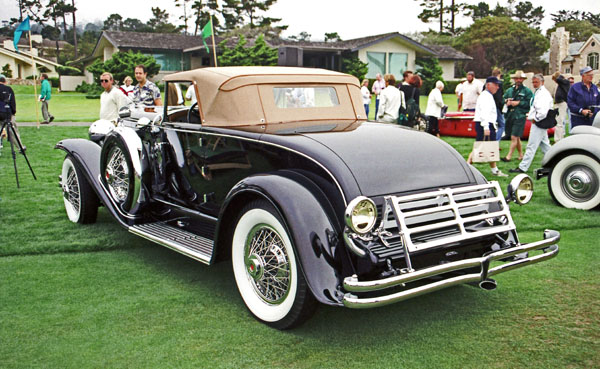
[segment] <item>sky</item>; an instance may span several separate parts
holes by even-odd
[[[312,35],[311,40],[323,40],[325,32],[338,32],[342,39],[349,39],[391,32],[408,33],[439,29],[439,24],[433,23],[425,24],[416,17],[422,11],[418,0],[279,0],[268,11],[267,16],[283,19],[280,23],[290,27],[283,33],[283,37],[297,34],[304,31]],[[145,22],[152,16],[151,7],[158,7],[168,10],[171,15],[170,21],[175,24],[179,23],[178,17],[183,14],[181,8],[175,8],[173,0],[75,0],[78,22],[83,25],[89,22],[104,21],[111,13],[118,13],[124,18],[137,18]],[[534,6],[543,6],[545,10],[545,18],[542,24],[542,29],[550,28],[553,24],[550,14],[562,9],[588,11],[595,14],[600,13],[600,0],[571,0],[567,1],[547,0],[530,0]],[[7,20],[12,17],[18,17],[18,0],[0,0],[0,20]],[[471,22],[467,19],[457,19],[457,26],[467,27]],[[498,2],[502,5],[506,5],[506,0],[487,1],[492,9]],[[476,4],[482,0],[464,0],[468,4]]]

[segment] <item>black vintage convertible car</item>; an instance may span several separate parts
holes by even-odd
[[[528,202],[532,194],[532,180],[524,174],[512,180],[505,198],[497,182],[489,182],[451,147],[436,137],[395,125],[367,122],[357,79],[346,74],[316,69],[276,67],[228,67],[208,68],[172,74],[165,78],[166,106],[154,109],[123,109],[118,126],[97,123],[90,128],[90,139],[65,139],[56,145],[67,153],[62,169],[61,182],[67,214],[71,222],[94,223],[100,204],[128,231],[207,264],[230,259],[237,286],[244,303],[257,319],[278,329],[292,328],[309,317],[318,303],[356,308],[374,307],[403,300],[457,284],[474,283],[485,289],[495,289],[494,275],[551,258],[558,253],[559,232],[546,229],[541,241],[521,245],[506,201]],[[193,105],[186,105],[183,90],[191,88]]]

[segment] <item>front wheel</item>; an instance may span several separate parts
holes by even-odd
[[[556,202],[567,208],[573,208],[587,210],[594,208],[600,204],[600,163],[588,155],[576,154],[567,156],[560,160],[551,171],[548,181],[548,185],[551,195]]]
[[[311,316],[315,309],[317,303],[307,285],[293,250],[291,239],[281,219],[273,207],[265,201],[259,200],[251,203],[244,208],[236,224],[232,239],[232,263],[234,275],[238,289],[243,300],[249,310],[259,321],[278,329],[288,329],[298,325]]]
[[[135,181],[133,165],[127,147],[120,139],[115,136],[109,135],[106,140],[102,148],[101,157],[101,165],[102,181],[115,203],[124,211],[129,211],[133,205],[135,188]]]
[[[90,185],[79,166],[71,156],[67,155],[63,162],[61,179],[65,209],[69,220],[75,223],[85,224],[94,223],[96,220],[99,203],[98,197]]]

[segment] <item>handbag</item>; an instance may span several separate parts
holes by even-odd
[[[558,115],[558,109],[550,109],[547,114],[547,116],[543,119],[537,122],[535,122],[535,125],[539,128],[545,129],[549,129],[555,127],[557,124],[556,116]]]
[[[473,145],[473,150],[472,161],[475,163],[496,162],[499,161],[499,142],[495,140],[490,140],[486,141],[475,141]]]

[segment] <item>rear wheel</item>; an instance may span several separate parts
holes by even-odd
[[[232,240],[232,262],[235,279],[241,296],[248,309],[259,321],[278,329],[288,329],[300,324],[313,314],[317,303],[309,289],[293,250],[291,238],[286,229],[283,222],[273,207],[265,201],[253,201],[243,209],[235,227]]]
[[[99,203],[98,197],[90,185],[87,179],[84,175],[80,166],[70,155],[67,155],[63,163],[61,177],[65,209],[69,220],[75,223],[87,224],[96,222],[96,220]]]
[[[102,182],[106,187],[112,199],[122,210],[127,211],[131,208],[134,196],[134,171],[132,162],[125,144],[121,142],[121,140],[114,136],[109,136],[106,140],[102,148],[101,159],[101,166]]]
[[[564,207],[588,210],[594,208],[600,204],[600,163],[590,156],[579,154],[566,156],[555,165],[550,174],[548,181],[548,185],[552,198]]]

